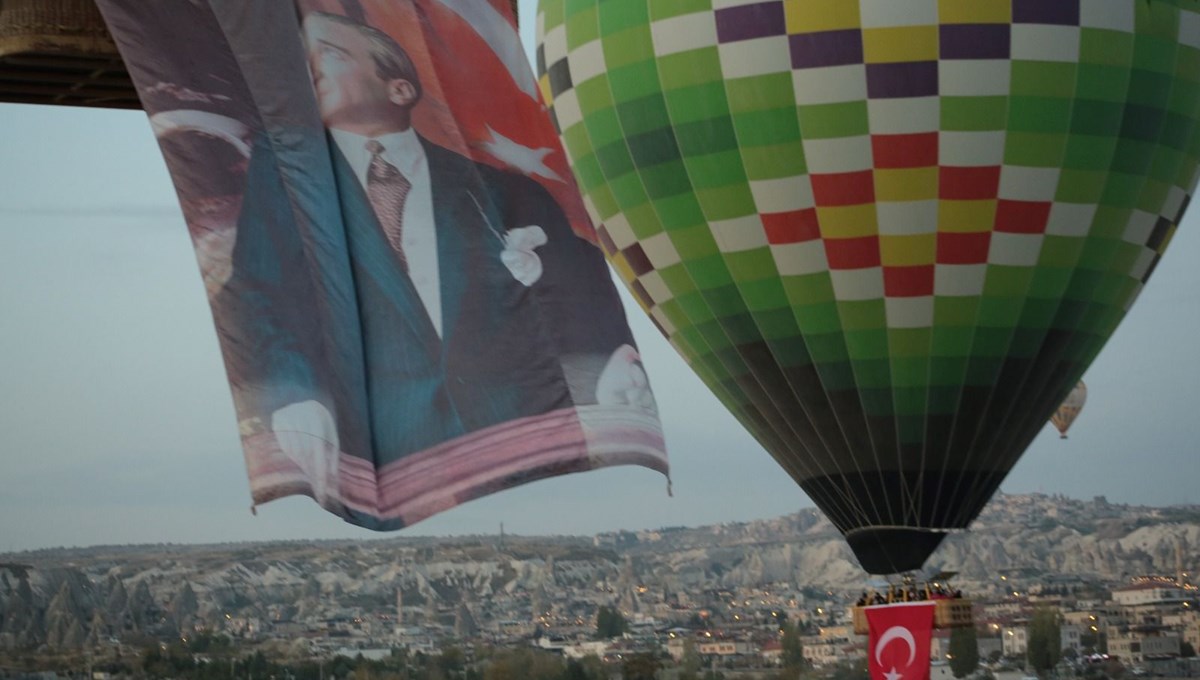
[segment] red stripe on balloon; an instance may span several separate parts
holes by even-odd
[[[761,216],[768,242],[772,244],[781,244],[808,241],[820,238],[819,225],[814,208],[778,213],[765,213]]]
[[[884,267],[883,271],[885,295],[889,297],[912,297],[932,295],[934,288],[934,265],[921,265],[920,266]]]
[[[990,244],[990,231],[964,233],[942,232],[937,234],[937,262],[943,264],[975,264],[986,263]]]
[[[951,166],[942,166],[939,171],[939,198],[946,200],[973,200],[992,199],[997,198],[1000,174],[1000,166],[963,167]]]
[[[830,207],[867,204],[874,202],[874,185],[872,170],[854,172],[821,174],[810,174],[814,198],[818,207]]]
[[[1032,234],[1044,233],[1047,224],[1051,206],[1051,202],[1034,202],[1007,200],[998,200],[994,231],[998,232]]]
[[[826,256],[831,269],[859,269],[880,266],[879,236],[865,236],[867,237],[825,239]]]
[[[874,163],[877,168],[911,168],[936,166],[938,162],[938,132],[924,133],[883,135],[873,135],[871,139]]]

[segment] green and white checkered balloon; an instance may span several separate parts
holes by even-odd
[[[1200,139],[1200,2],[1181,0],[543,0],[537,14],[539,78],[589,208],[613,265],[651,317],[699,375],[846,535],[868,572],[888,573],[920,567],[948,530],[967,526],[1104,345],[1153,271],[1181,219],[1196,184]]]

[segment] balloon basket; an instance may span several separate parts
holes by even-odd
[[[934,629],[947,629],[973,626],[972,605],[971,600],[963,598],[931,600],[935,603]],[[884,607],[892,605],[907,604],[900,602],[893,603],[852,607],[852,616],[855,634],[868,636],[869,632],[866,610],[869,606]]]
[[[137,93],[94,0],[5,0],[0,3],[0,71],[5,75],[0,80],[0,102],[133,109],[142,108]]]

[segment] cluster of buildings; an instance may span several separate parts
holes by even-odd
[[[1156,667],[1175,664],[1175,660],[1193,658],[1200,647],[1200,594],[1180,573],[1179,577],[1145,576],[1134,578],[1129,583],[1112,588],[1108,598],[1075,597],[1030,594],[1028,602],[1056,608],[1061,612],[1061,647],[1067,657],[1083,659],[1096,654],[1105,654],[1137,667]],[[1024,655],[1028,647],[1028,607],[992,606],[982,605],[976,620],[998,636],[989,652],[994,653],[997,645],[1001,656],[1014,657]]]
[[[433,655],[451,644],[532,645],[574,658],[593,655],[613,662],[633,652],[664,652],[678,660],[694,652],[706,666],[749,668],[779,665],[783,653],[782,632],[785,626],[794,627],[807,662],[819,668],[865,657],[866,639],[854,633],[850,608],[858,594],[780,584],[764,587],[707,590],[683,596],[636,583],[629,569],[614,582],[602,582],[589,589],[554,587],[552,580],[528,592],[499,593],[488,601],[435,604],[431,601],[408,604],[400,591],[389,610],[341,609],[324,618],[310,617],[304,622],[285,619],[286,607],[274,607],[263,620],[232,617],[221,628],[227,633],[245,638],[307,640],[311,655],[384,656],[395,647]],[[1166,675],[1200,675],[1200,593],[1186,575],[1136,577],[1122,584],[1104,585],[1077,577],[1055,577],[1012,570],[998,573],[994,582],[966,590],[973,603],[980,659],[992,663],[1022,665],[1030,642],[1029,624],[1038,608],[1051,608],[1060,614],[1060,646],[1066,661],[1079,664],[1108,655],[1135,669]],[[597,640],[597,614],[603,606],[619,612],[626,626],[623,635]],[[931,655],[937,665],[950,657],[949,630],[935,631]]]
[[[467,654],[477,646],[534,646],[573,658],[592,656],[616,661],[633,652],[652,652],[723,668],[768,668],[797,653],[782,631],[793,630],[805,659],[819,669],[864,659],[867,640],[854,632],[852,607],[863,595],[859,568],[844,558],[844,546],[815,512],[753,523],[600,534],[589,542],[570,537],[544,539],[472,537],[463,540],[323,546],[278,546],[222,549],[202,560],[189,553],[170,563],[147,556],[143,565],[112,578],[112,564],[102,561],[59,586],[57,572],[29,576],[7,595],[0,589],[0,647],[6,634],[27,648],[78,648],[94,638],[140,645],[148,638],[218,634],[229,636],[240,650],[261,645],[296,657],[388,656],[398,649],[433,655],[454,645]],[[979,545],[946,545],[948,563],[963,565],[953,584],[970,602],[980,658],[998,667],[1023,667],[1036,611],[1049,608],[1060,616],[1060,649],[1071,664],[1118,659],[1127,667],[1149,674],[1200,676],[1200,594],[1186,565],[1198,566],[1195,528],[1164,525],[1166,510],[1132,510],[1096,499],[1088,503],[1036,496],[1002,496],[981,516]],[[949,631],[935,631],[931,657],[943,665],[951,653]],[[612,622],[614,612],[622,624],[599,640],[598,618]],[[1043,521],[1062,525],[1030,536],[1029,528]],[[1166,570],[1172,575],[1129,576]]]

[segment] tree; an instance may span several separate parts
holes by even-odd
[[[803,647],[800,637],[800,633],[795,626],[785,622],[782,627],[781,648],[781,661],[785,671],[785,677],[797,678],[806,666],[806,660],[803,653]]]
[[[560,657],[546,652],[525,648],[515,649],[497,650],[483,674],[484,680],[559,680],[566,669]]]
[[[465,657],[463,651],[458,647],[452,645],[443,648],[440,655],[436,660],[436,665],[450,677],[463,669]]]
[[[658,658],[648,653],[637,653],[626,656],[622,664],[622,680],[655,680],[656,674],[662,667]]]
[[[1028,628],[1027,662],[1040,674],[1047,672],[1056,666],[1061,656],[1061,634],[1058,611],[1054,609],[1048,608],[1040,608],[1035,611],[1033,618]]]
[[[573,658],[568,659],[562,677],[563,680],[589,680],[584,666],[580,662]]]
[[[979,667],[979,655],[976,629],[972,626],[952,628],[949,644],[950,666],[955,678],[963,678],[974,672]]]
[[[597,639],[608,639],[619,636],[625,633],[628,628],[625,618],[615,609],[601,605],[597,614],[596,625]]]
[[[834,680],[868,680],[869,675],[867,658],[859,658],[840,662],[835,667],[831,677]]]
[[[676,680],[699,680],[699,673],[701,666],[701,660],[696,648],[695,641],[689,637],[683,641],[683,651],[679,663]]]
[[[609,674],[603,662],[598,656],[592,654],[579,659],[568,659],[561,676],[561,680],[608,680]]]
[[[331,674],[333,678],[347,678],[353,670],[353,665],[351,660],[344,656],[336,656],[332,665]]]
[[[1182,641],[1180,645],[1180,656],[1183,658],[1191,658],[1197,655],[1195,647],[1190,642]]]

